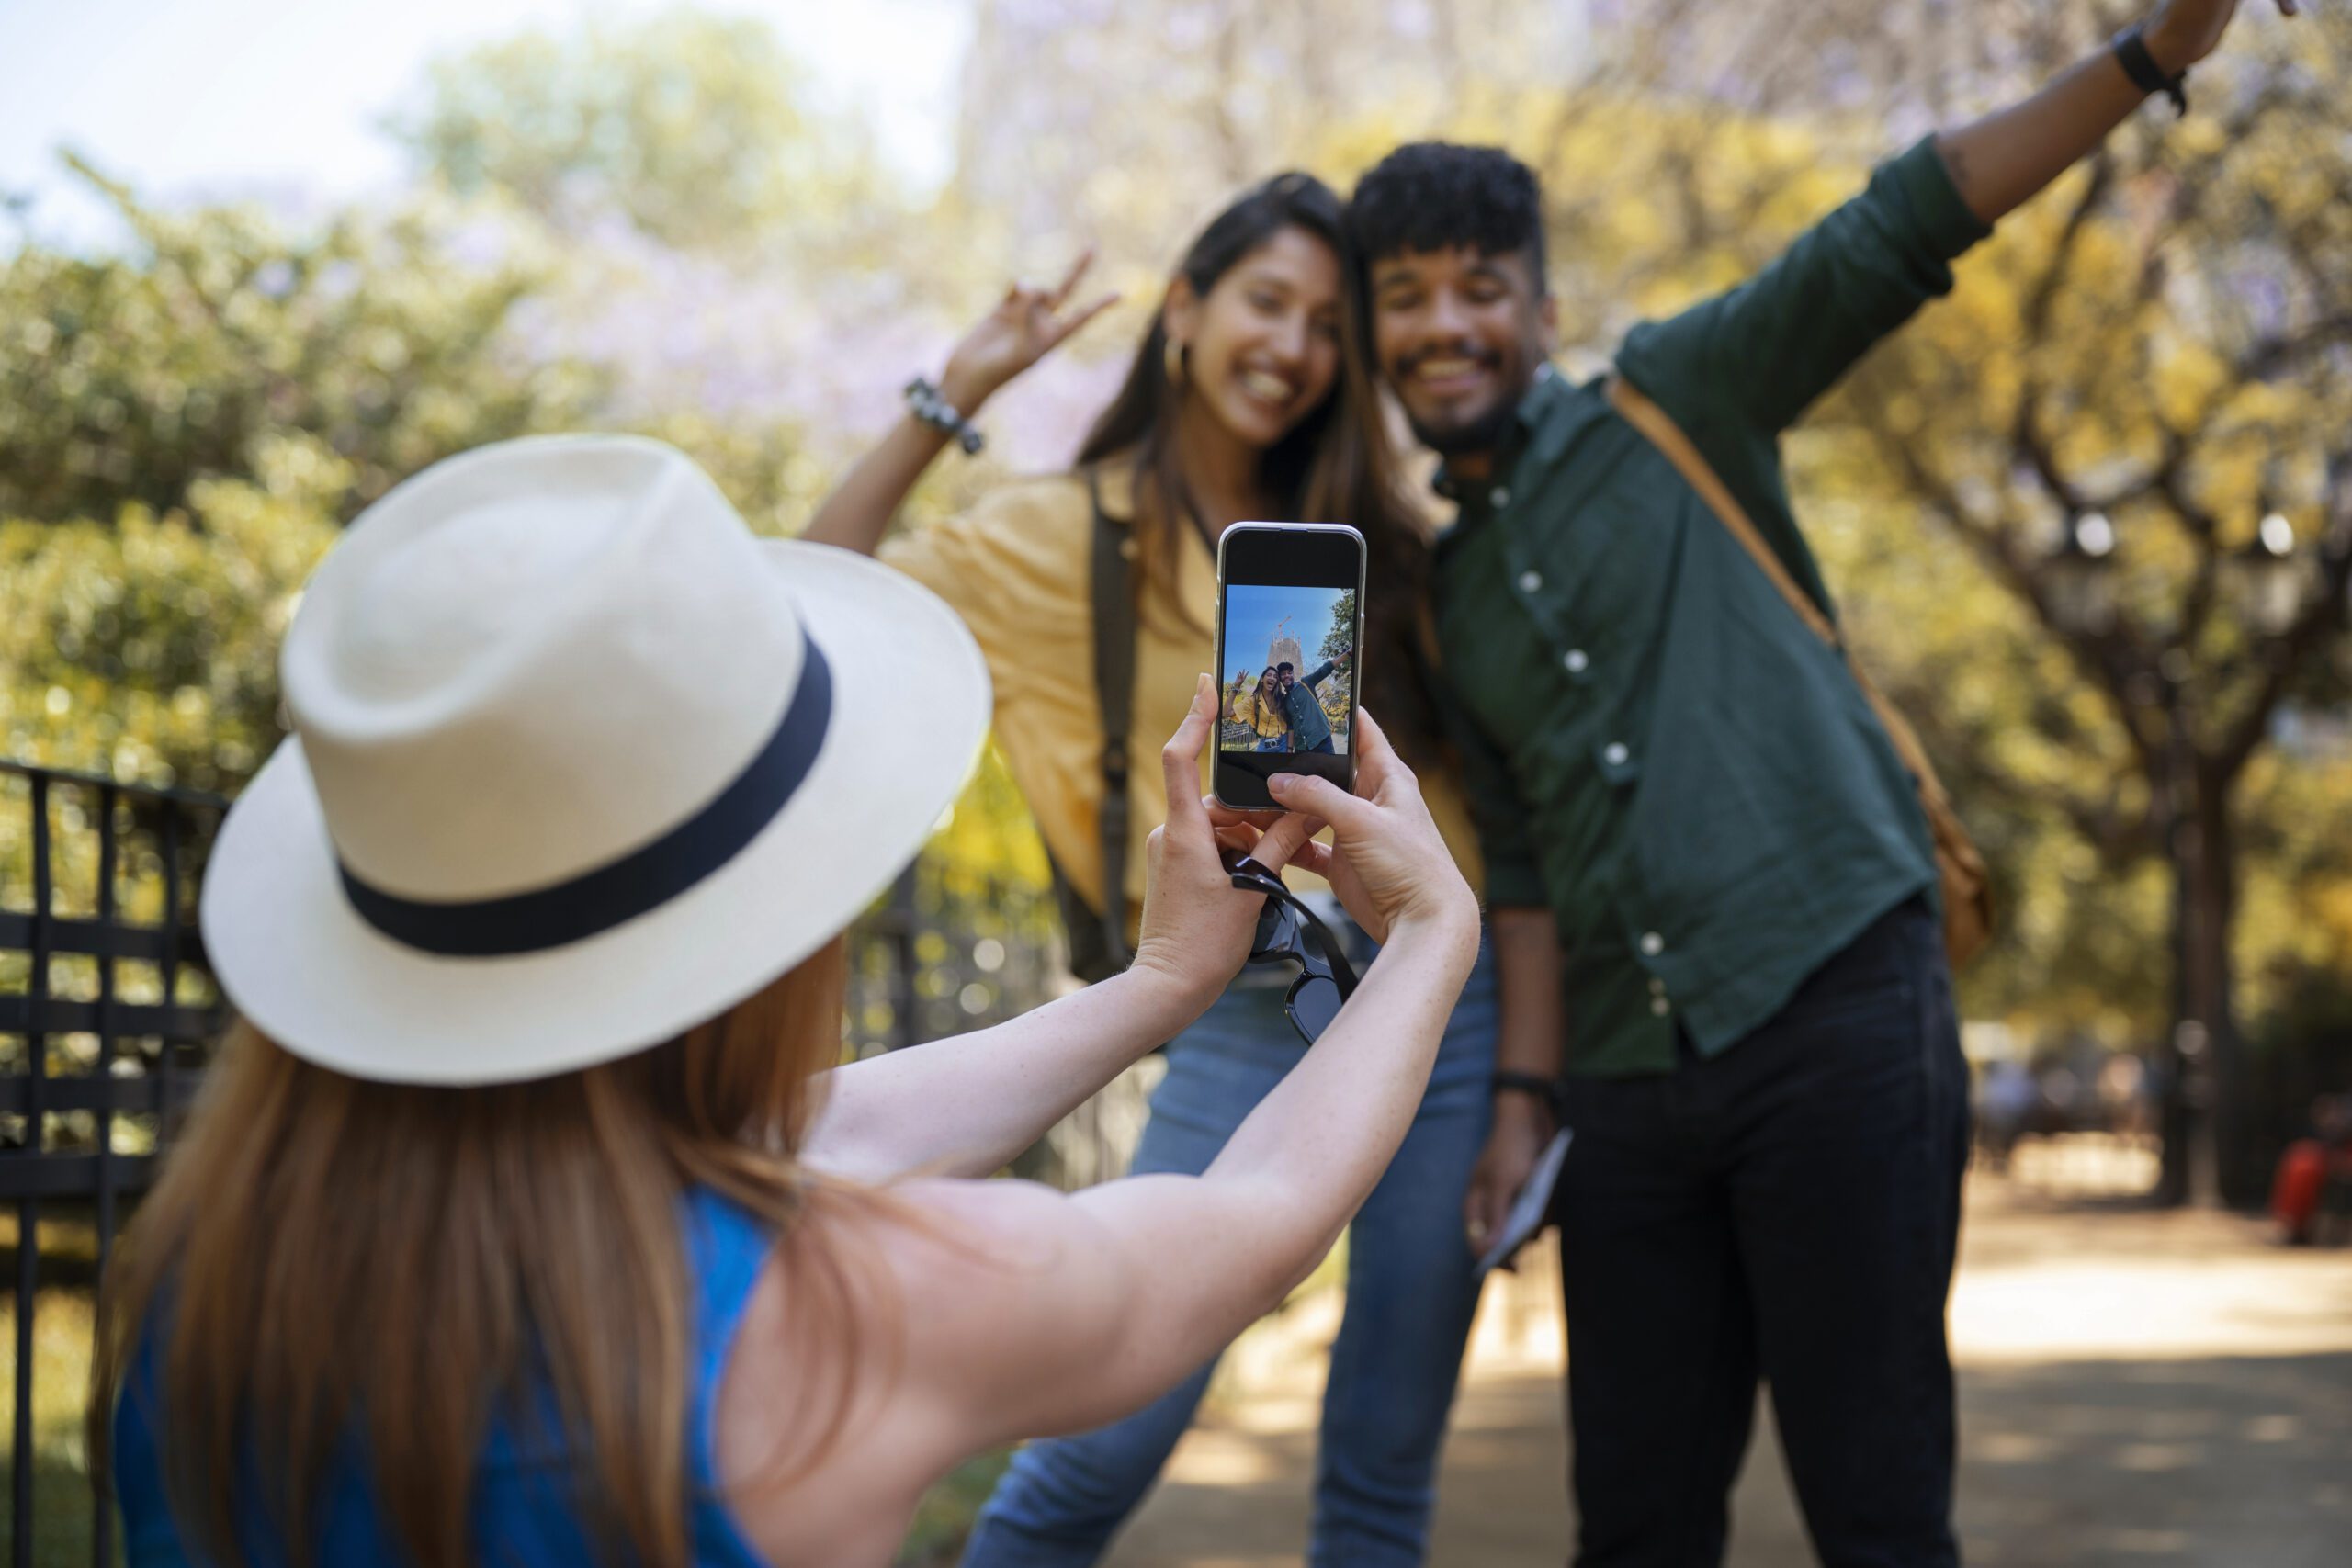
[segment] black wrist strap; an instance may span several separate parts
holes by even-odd
[[[2145,94],[2164,93],[2171,99],[2178,115],[2186,115],[2188,105],[2185,87],[2187,72],[2168,77],[2145,46],[2143,28],[2136,24],[2113,39],[2113,52],[2129,79]]]
[[[1496,1070],[1490,1077],[1491,1090],[1496,1093],[1510,1091],[1532,1095],[1556,1114],[1559,1108],[1560,1089],[1556,1080],[1540,1075],[1509,1070]]]

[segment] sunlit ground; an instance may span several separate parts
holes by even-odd
[[[2258,1222],[2222,1214],[2150,1213],[2132,1200],[2153,1175],[2143,1154],[2085,1141],[2026,1145],[2006,1177],[1973,1175],[1951,1326],[1961,1373],[1962,1467],[1958,1516],[1967,1562],[2020,1568],[2341,1568],[2352,1560],[2352,1249],[2288,1250]],[[1321,1371],[1337,1301],[1295,1306],[1277,1330],[1255,1336],[1212,1416],[1180,1447],[1166,1479],[1109,1561],[1114,1568],[1271,1568],[1301,1561]],[[1433,1564],[1557,1568],[1569,1549],[1555,1281],[1547,1255],[1486,1296],[1443,1470]],[[1813,1562],[1774,1449],[1767,1409],[1736,1495],[1731,1562],[1740,1568],[1800,1568]]]

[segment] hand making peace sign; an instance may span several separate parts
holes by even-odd
[[[1103,293],[1077,309],[1069,308],[1070,298],[1094,257],[1091,248],[1081,254],[1057,286],[1045,289],[1015,281],[994,308],[965,334],[951,353],[942,377],[941,393],[967,420],[985,400],[1042,358],[1118,299],[1116,291]]]

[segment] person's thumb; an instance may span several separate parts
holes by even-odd
[[[1329,781],[1311,774],[1276,773],[1268,779],[1270,792],[1285,811],[1319,817],[1344,834],[1366,825],[1372,807]]]
[[[1483,1165],[1474,1173],[1464,1197],[1464,1214],[1466,1233],[1473,1250],[1482,1254],[1495,1234],[1497,1220],[1494,1210],[1491,1176]]]

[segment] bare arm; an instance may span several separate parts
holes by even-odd
[[[1990,223],[2018,207],[2096,148],[2144,98],[2109,48],[2101,48],[2025,100],[1938,137],[1938,147],[1965,203],[1981,220]],[[2237,6],[2237,0],[2167,0],[2145,26],[2144,40],[2157,65],[2168,74],[2177,74],[2207,56],[2219,42]],[[2297,0],[2278,0],[2282,15],[2296,15]]]
[[[1560,1071],[1565,1033],[1561,955],[1554,914],[1549,908],[1501,908],[1491,911],[1501,1018],[1498,1039],[1497,1070],[1552,1077]]]
[[[1066,306],[1092,257],[1083,254],[1058,286],[1049,290],[1013,286],[997,306],[956,344],[941,377],[940,395],[968,421],[990,396],[1108,307],[1117,296],[1105,295],[1073,311]],[[803,539],[873,554],[906,496],[948,443],[948,435],[908,412],[856,463],[837,489],[820,504],[803,531]]]
[[[907,412],[900,416],[882,440],[857,460],[841,484],[821,502],[800,535],[803,539],[874,555],[899,506],[947,444],[947,434]],[[944,377],[941,395],[968,419],[980,404],[968,389]]]
[[[913,1173],[976,1179],[996,1172],[1133,1063],[1190,1025],[1204,1009],[1206,998],[1156,973],[1131,970],[988,1030],[908,1047],[839,1068],[826,1077],[827,1099],[802,1154],[808,1165],[831,1173],[878,1185]]]
[[[1127,1066],[1191,1024],[1217,995],[1247,956],[1260,900],[1233,887],[1210,841],[1195,854],[1170,856],[1158,832],[1148,846],[1148,884],[1136,964],[1125,973],[991,1029],[904,1049],[836,1069],[826,1076],[827,1100],[801,1152],[814,1168],[876,1183],[914,1173],[979,1178],[995,1172]],[[1204,674],[1186,718],[1161,754],[1170,799],[1190,801],[1197,813],[1198,757],[1214,728],[1217,694]],[[1272,870],[1286,864],[1306,837],[1304,819],[1288,818],[1258,839],[1249,852]]]
[[[986,1259],[954,1268],[951,1280],[913,1288],[953,1291],[961,1316],[945,1324],[914,1314],[917,1360],[944,1380],[943,1447],[963,1450],[1011,1437],[1077,1429],[1134,1409],[1189,1372],[1302,1278],[1328,1249],[1392,1157],[1422,1097],[1444,1023],[1476,953],[1477,911],[1405,771],[1368,717],[1359,780],[1370,801],[1304,788],[1295,800],[1331,820],[1339,848],[1303,847],[1298,863],[1328,868],[1353,910],[1359,891],[1376,903],[1365,923],[1387,941],[1348,1006],[1199,1178],[1152,1177],[1113,1182],[1067,1198],[1016,1184],[921,1184],[903,1190],[976,1241]]]

